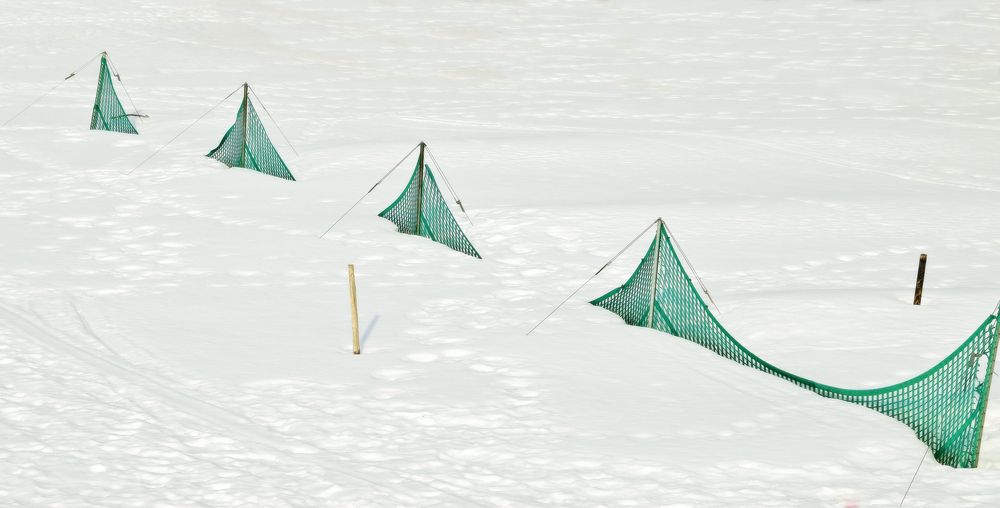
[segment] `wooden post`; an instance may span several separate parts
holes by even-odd
[[[926,254],[921,254],[919,262],[917,278],[913,305],[921,305],[922,293],[924,281],[927,256]]]
[[[358,314],[357,305],[357,300],[355,276],[355,269],[354,264],[349,264],[348,269],[349,285],[351,309],[351,314],[353,338],[353,352],[356,356],[361,353],[360,347]]]

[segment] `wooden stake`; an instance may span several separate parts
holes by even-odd
[[[361,353],[360,347],[359,330],[359,325],[357,305],[357,297],[355,277],[355,268],[353,263],[348,265],[349,288],[350,294],[351,312],[353,339],[353,352],[356,356]]]
[[[921,305],[922,293],[924,281],[927,256],[926,254],[921,254],[918,269],[915,292],[913,304],[916,305]]]

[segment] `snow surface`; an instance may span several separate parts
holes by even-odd
[[[289,1],[55,2],[4,0],[0,27],[0,115],[5,119],[98,51],[108,50],[144,120],[138,137],[87,130],[98,68],[91,65],[0,133],[0,506],[538,506],[897,506],[925,449],[906,426],[867,409],[821,397],[662,333],[630,326],[586,301],[625,281],[648,244],[646,237],[530,337],[524,333],[658,215],[664,217],[715,296],[724,323],[760,356],[796,373],[843,387],[873,387],[903,380],[933,365],[965,339],[1000,299],[1000,181],[996,143],[1000,110],[1000,5],[994,2],[713,2],[691,1],[293,2]],[[486,260],[478,261],[421,238],[403,236],[376,215],[404,186],[413,162],[393,174],[323,241],[319,234],[419,140],[427,141],[470,210],[474,227],[459,219]],[[298,183],[225,167],[205,156],[233,121],[238,102],[232,98],[134,173],[128,171],[245,80],[253,85],[300,155],[264,119]],[[925,461],[906,506],[1000,506],[1000,410],[988,417],[980,470],[956,470]],[[348,262],[357,263],[364,355],[351,356],[345,273]],[[909,305],[919,253],[930,254],[923,307]]]

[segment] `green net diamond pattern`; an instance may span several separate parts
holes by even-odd
[[[207,154],[207,156],[216,159],[230,167],[237,167],[249,169],[280,178],[295,181],[294,177],[269,139],[262,123],[251,101],[245,98],[237,114],[236,121],[227,132],[217,147]]]
[[[949,356],[927,371],[909,380],[883,388],[856,390],[825,385],[779,369],[751,352],[731,335],[709,310],[680,261],[664,226],[660,222],[656,238],[633,274],[625,284],[590,302],[615,313],[631,325],[649,327],[695,342],[726,358],[787,380],[820,395],[862,405],[896,419],[913,429],[921,441],[928,445],[939,462],[954,467],[977,467],[981,439],[998,338],[998,308]]]
[[[429,165],[425,164],[422,172],[420,166],[423,161],[421,157],[406,187],[398,198],[378,215],[396,224],[400,233],[422,236],[447,246],[454,250],[478,258],[482,257],[465,235],[448,206],[438,187]]]
[[[93,108],[90,130],[101,130],[132,134],[138,134],[135,128],[123,107],[115,91],[106,55],[102,55],[95,101]]]

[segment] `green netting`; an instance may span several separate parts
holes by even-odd
[[[230,167],[238,167],[250,169],[273,176],[294,181],[294,177],[270,141],[262,123],[245,92],[243,101],[237,115],[235,123],[227,132],[217,147],[206,155],[218,160]]]
[[[95,130],[102,130],[134,134],[138,134],[122,105],[115,91],[111,74],[109,69],[106,55],[102,55],[95,101],[92,114],[90,129]]]
[[[455,250],[477,258],[482,258],[464,233],[455,219],[439,189],[429,166],[424,164],[421,154],[409,183],[398,198],[378,215],[394,223],[402,233],[422,236],[443,244]]]
[[[656,239],[627,283],[590,302],[620,315],[628,324],[649,327],[693,341],[724,357],[787,380],[823,396],[860,404],[899,420],[913,429],[920,440],[928,445],[940,463],[955,467],[976,467],[998,337],[998,309],[984,321],[974,333],[946,358],[927,371],[907,381],[882,388],[853,390],[825,385],[781,370],[752,353],[727,331],[710,311],[680,262],[665,228],[660,222]]]

